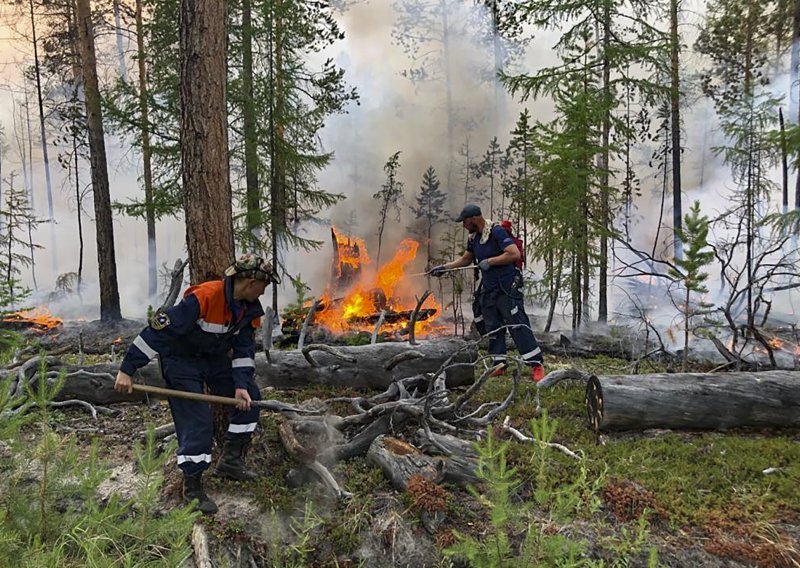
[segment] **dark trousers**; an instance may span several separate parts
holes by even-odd
[[[513,326],[508,329],[523,361],[528,365],[543,364],[543,354],[530,327],[530,322],[524,308],[523,294],[517,289],[513,288],[507,291],[500,287],[489,291],[479,290],[478,301],[480,311],[487,334],[506,326]],[[493,358],[493,364],[502,363],[506,358],[506,351],[505,330],[490,334],[488,352]]]
[[[169,397],[169,403],[175,425],[178,442],[177,457],[178,466],[186,475],[195,475],[202,472],[210,466],[213,441],[213,418],[211,409],[208,403]],[[204,393],[204,385],[208,385],[212,394],[229,397],[234,397],[235,389],[231,375],[231,359],[225,355],[216,357],[163,357],[162,362],[162,370],[168,388],[197,393]],[[259,409],[254,409],[244,412],[230,406],[230,423],[225,439],[249,438],[258,425]],[[260,400],[261,396],[258,388],[252,382],[247,389],[252,400]]]
[[[476,292],[473,298],[472,306],[473,316],[473,323],[477,332],[483,337],[486,333],[486,327],[484,319],[482,312],[481,307],[479,296],[479,292]]]

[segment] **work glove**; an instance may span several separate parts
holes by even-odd
[[[478,267],[484,272],[489,270],[490,268],[489,259],[483,259],[478,263]]]
[[[439,265],[434,267],[429,270],[429,274],[430,274],[435,277],[440,277],[445,274],[446,270],[445,265]]]

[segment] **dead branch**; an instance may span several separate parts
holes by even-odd
[[[730,364],[735,364],[740,365],[745,362],[738,356],[732,352],[713,334],[709,334],[709,338],[712,342],[717,350],[726,360]]]
[[[95,406],[87,402],[81,400],[73,399],[74,400],[58,401],[52,401],[48,402],[48,407],[59,408],[70,406],[79,406],[87,409],[91,414],[94,420],[98,419],[96,414],[100,413],[114,416],[119,414],[119,410],[109,408],[102,406]]]
[[[194,563],[197,568],[213,568],[214,565],[211,560],[210,555],[208,537],[205,527],[201,522],[196,522],[193,527],[191,537],[191,541],[193,546],[194,556]]]
[[[377,337],[380,329],[385,319],[386,315],[386,309],[382,309],[379,316],[378,320],[375,325],[371,338],[370,344],[375,344],[377,341]]]
[[[426,290],[424,294],[418,299],[415,307],[412,313],[408,324],[409,336],[408,341],[410,345],[416,345],[415,332],[415,325],[422,305],[426,299],[430,296],[431,292],[430,290]]]
[[[353,497],[353,494],[341,488],[333,476],[327,468],[318,461],[315,460],[306,465],[306,466],[319,476],[323,483],[333,491],[340,498],[348,499]]]
[[[424,354],[418,351],[414,350],[410,350],[398,354],[391,358],[384,366],[387,371],[391,371],[395,367],[402,362],[417,359],[423,358],[426,356]]]
[[[24,397],[26,389],[31,386],[31,379],[34,377],[41,367],[48,368],[46,367],[62,365],[60,359],[48,356],[43,358],[38,355],[29,359],[19,367],[16,373],[16,378],[10,382],[9,389],[9,394],[11,398]]]
[[[273,337],[274,313],[272,307],[268,306],[265,311],[262,327],[262,348],[267,362],[271,364],[272,360],[270,352],[273,344]]]
[[[533,443],[543,448],[547,447],[555,449],[576,460],[581,460],[582,457],[561,444],[541,441],[531,437],[528,437],[518,430],[510,426],[510,417],[506,416],[502,424],[502,429],[510,434],[520,441],[528,443]]]
[[[312,305],[307,313],[299,335],[298,342],[298,350],[303,350],[304,343],[307,331],[312,319],[318,308],[319,304],[319,298],[312,303]]]
[[[152,431],[154,440],[160,440],[165,438],[175,433],[175,427],[174,423],[170,423],[154,428]],[[147,438],[149,432],[148,430],[143,430],[138,433],[138,438],[144,442]]]
[[[189,261],[188,257],[186,260],[177,259],[173,268],[170,274],[170,286],[166,297],[160,309],[164,310],[175,305],[178,295],[183,285],[184,271]]]
[[[561,369],[549,372],[545,377],[545,378],[537,383],[537,388],[539,389],[552,387],[560,382],[567,380],[577,380],[586,383],[593,375],[580,370],[571,368],[572,369]]]
[[[357,362],[356,358],[347,355],[341,351],[331,346],[322,344],[311,344],[302,348],[302,354],[312,367],[319,367],[320,365],[311,357],[310,353],[314,351],[323,351],[343,361],[354,364]]]

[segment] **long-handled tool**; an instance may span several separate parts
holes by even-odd
[[[236,398],[170,389],[154,386],[134,383],[132,386],[134,391],[154,394],[164,396],[196,401],[213,403],[231,406],[237,406],[240,401]],[[299,408],[279,401],[271,400],[263,400],[259,401],[251,401],[251,407],[259,409],[277,412],[293,412],[303,414],[319,414],[319,412]]]
[[[472,269],[478,267],[475,265],[468,265],[468,266],[452,268],[443,270],[442,273],[447,273],[457,271]],[[409,274],[408,276],[423,276],[425,275],[432,276],[431,270],[426,272]]]

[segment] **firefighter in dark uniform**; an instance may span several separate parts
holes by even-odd
[[[504,364],[506,357],[505,334],[495,331],[506,325],[513,326],[509,330],[522,359],[531,369],[531,378],[537,382],[544,377],[543,354],[531,329],[529,319],[525,311],[521,273],[514,267],[521,255],[519,248],[506,230],[501,225],[493,225],[484,218],[478,205],[468,204],[454,221],[462,222],[465,229],[470,233],[464,254],[457,260],[431,268],[430,273],[435,276],[440,276],[450,269],[469,266],[476,260],[481,272],[481,283],[477,293],[479,307],[486,333],[490,334],[488,351],[495,365]],[[502,374],[502,367],[494,373]]]
[[[259,411],[251,407],[251,401],[260,399],[260,392],[253,380],[255,365],[255,332],[264,313],[259,298],[270,283],[280,283],[271,264],[250,253],[241,257],[225,271],[225,279],[208,281],[187,289],[181,302],[153,315],[148,326],[136,338],[126,353],[116,379],[115,390],[132,393],[132,374],[159,355],[165,382],[169,388],[202,394],[205,384],[213,394],[235,398],[240,402],[231,411],[229,426],[214,474],[242,481],[253,480],[258,476],[246,467],[244,460],[251,436],[258,424]],[[197,508],[205,514],[214,514],[218,507],[204,492],[201,474],[211,465],[213,422],[211,407],[206,403],[175,398],[168,398],[178,437],[177,462],[184,475],[183,495],[186,502],[197,500]]]

